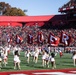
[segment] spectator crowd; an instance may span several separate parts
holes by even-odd
[[[19,57],[20,53],[21,50],[25,50],[25,55],[28,59],[27,60],[28,64],[30,60],[30,56],[29,58],[30,54],[31,54],[31,56],[35,58],[33,60],[36,64],[38,60],[38,55],[41,54],[42,54],[42,65],[45,66],[44,64],[46,61],[46,66],[49,67],[49,60],[51,60],[52,64],[52,67],[53,69],[56,68],[54,56],[55,56],[57,55],[58,51],[61,52],[64,50],[65,50],[63,46],[62,48],[61,45],[58,45],[58,47],[54,47],[52,50],[52,46],[48,43],[48,38],[51,31],[54,35],[59,37],[59,38],[61,37],[61,33],[62,31],[66,32],[66,34],[70,35],[72,38],[72,40],[69,46],[66,47],[67,52],[68,51],[69,53],[72,52],[73,49],[76,50],[76,39],[75,41],[76,37],[76,30],[74,28],[66,29],[58,30],[60,29],[45,29],[47,28],[41,29],[38,25],[28,26],[24,25],[26,26],[20,27],[18,26],[14,27],[10,26],[4,27],[5,26],[0,26],[0,46],[1,50],[0,51],[3,51],[3,60],[5,67],[7,63],[7,58],[8,60],[7,56],[8,56],[11,49],[12,49],[14,57],[14,69],[16,69],[16,62],[17,64],[19,69],[21,69],[20,66],[20,61]],[[41,34],[38,32],[41,32],[43,34],[44,38],[44,42],[40,44],[38,43],[37,38],[38,34]],[[28,34],[29,34],[31,33],[30,37],[31,36],[32,37],[33,35],[33,42],[29,44],[28,41],[28,37],[27,39]],[[56,52],[55,55],[52,53],[50,57],[50,59],[49,58],[50,52],[53,52],[53,51]],[[19,40],[21,37],[21,41]],[[2,63],[2,59],[1,57],[1,61]],[[9,47],[10,45],[11,47],[11,48]],[[62,56],[61,54],[60,58]],[[75,61],[74,64],[75,66]],[[18,40],[17,38],[18,36]]]
[[[75,47],[76,45],[76,39],[75,41],[76,37],[76,30],[74,28],[66,29],[59,30],[57,29],[41,29],[38,25],[28,26],[25,25],[24,27],[20,27],[18,26],[14,27],[10,26],[4,27],[5,26],[0,26],[0,45],[3,46],[7,44],[8,44],[7,37],[8,36],[12,38],[11,46],[12,45],[16,45],[15,40],[16,42],[15,38],[16,40],[16,35],[20,35],[23,39],[23,42],[19,45],[24,46],[28,45],[27,40],[27,36],[29,33],[30,31],[31,33],[32,34],[34,38],[32,39],[34,40],[33,45],[36,44],[37,44],[37,38],[38,32],[42,32],[42,33],[44,37],[44,41],[45,43],[43,44],[47,44],[48,37],[50,32],[51,32],[56,36],[60,37],[60,35],[62,30],[72,37],[72,41],[70,45],[71,47]]]

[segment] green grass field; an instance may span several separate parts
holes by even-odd
[[[51,64],[50,62],[49,68],[43,67],[42,66],[42,62],[41,55],[39,55],[38,63],[37,64],[33,62],[32,61],[32,56],[30,59],[30,63],[28,64],[26,60],[26,57],[24,57],[24,52],[21,52],[20,58],[21,62],[20,66],[21,64],[21,70],[33,70],[46,69],[51,69]],[[64,54],[61,59],[59,55],[59,54],[55,57],[56,61],[56,66],[57,68],[56,69],[71,68],[76,68],[74,65],[73,67],[73,61],[71,57],[72,55],[73,54],[65,53]],[[14,68],[13,61],[13,55],[11,52],[10,55],[8,57],[8,63],[6,67],[3,66],[1,70],[0,71],[17,71],[15,70],[14,70],[13,66]]]

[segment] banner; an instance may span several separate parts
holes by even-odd
[[[67,33],[62,31],[61,33],[60,42],[61,43],[65,45],[65,46],[69,46],[71,42],[71,36],[67,34],[65,34]]]
[[[8,34],[7,37],[7,42],[10,43],[12,42],[12,38],[10,34]]]
[[[59,44],[60,38],[56,36],[51,32],[50,33],[48,39],[48,43],[52,46],[58,46]]]
[[[23,38],[21,36],[17,35],[16,36],[16,42],[17,44],[21,44],[23,42]]]
[[[30,32],[27,36],[27,43],[32,44],[33,44],[33,36]]]
[[[38,44],[42,44],[44,41],[44,37],[42,32],[38,32],[37,39]]]

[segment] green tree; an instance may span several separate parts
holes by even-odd
[[[12,16],[24,16],[25,14],[21,9],[14,7],[16,8],[12,8],[8,10],[5,11],[7,12],[3,15]]]
[[[0,2],[0,10],[2,13],[3,16],[6,12],[5,12],[8,8],[8,11],[11,7],[8,3],[2,2]]]
[[[0,10],[2,13],[2,15],[11,16],[25,16],[26,15],[23,10],[19,9],[21,8],[11,7],[11,5],[9,5],[9,4],[4,2],[0,2]]]

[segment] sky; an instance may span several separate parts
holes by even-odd
[[[10,3],[8,4],[12,6],[12,7],[16,7],[22,9],[22,10],[26,10],[28,11],[24,13],[26,13],[26,15],[31,16],[46,15],[51,15],[60,14],[58,11],[59,7],[63,6],[63,5],[69,1],[70,0],[0,0],[0,2]]]

